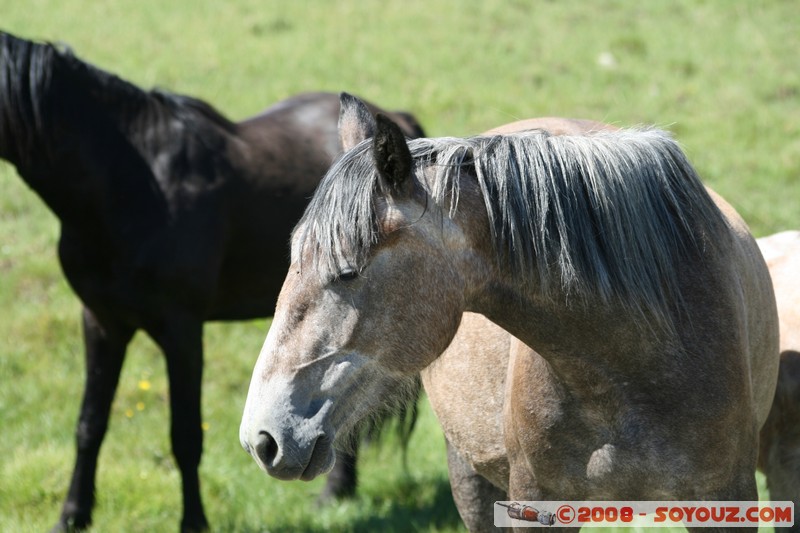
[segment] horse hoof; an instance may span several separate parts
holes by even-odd
[[[355,496],[356,488],[355,483],[350,484],[350,483],[339,484],[335,483],[327,483],[317,498],[316,503],[320,505],[324,505],[351,498]]]
[[[72,518],[66,520],[62,518],[58,523],[51,528],[49,533],[79,533],[87,530],[91,522],[89,519],[80,519]]]
[[[202,519],[197,520],[190,524],[185,521],[181,521],[180,533],[207,533],[209,530],[209,525],[205,517],[200,518]]]

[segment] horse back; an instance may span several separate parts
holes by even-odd
[[[238,319],[271,314],[288,266],[287,237],[303,213],[317,185],[335,159],[342,152],[337,128],[340,104],[338,95],[324,92],[301,93],[279,102],[260,113],[237,124],[235,137],[227,145],[232,172],[227,175],[225,206],[227,220],[225,251],[215,289],[211,318]],[[368,103],[371,113],[383,113],[396,120],[408,137],[420,137],[424,133],[410,113],[388,112]]]
[[[581,135],[597,131],[614,131],[620,129],[614,126],[591,120],[557,117],[538,117],[536,118],[524,119],[490,129],[483,134],[486,135],[493,135],[497,134],[502,135],[522,132],[532,130],[543,130],[555,135]]]
[[[286,99],[266,109],[261,113],[237,124],[238,136],[246,142],[243,147],[246,157],[267,174],[273,184],[277,182],[290,186],[304,194],[312,192],[334,159],[342,152],[337,128],[340,104],[338,95],[324,92],[301,93]],[[388,112],[366,101],[368,107],[373,114],[384,113],[399,125],[408,138],[424,137],[424,132],[414,116],[406,112]]]

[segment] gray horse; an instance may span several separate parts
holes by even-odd
[[[508,497],[520,500],[694,500],[755,500],[758,434],[771,408],[778,370],[778,319],[768,269],[744,222],[723,199],[707,191],[675,142],[663,131],[640,129],[557,135],[538,130],[473,137],[407,140],[392,120],[379,116],[376,122],[358,100],[344,96],[339,130],[348,150],[327,173],[293,235],[291,265],[279,297],[275,318],[255,367],[240,430],[242,444],[266,472],[281,479],[312,479],[333,467],[335,440],[390,400],[399,399],[416,374],[434,362],[450,345],[466,311],[481,313],[539,353],[513,348],[508,365],[496,364],[493,371],[507,377],[503,405],[503,433],[508,465]],[[464,409],[459,416],[483,419],[485,414]]]

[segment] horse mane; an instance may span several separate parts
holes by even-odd
[[[37,134],[43,130],[48,110],[44,104],[44,96],[52,83],[51,70],[48,66],[52,64],[58,52],[54,46],[43,46],[2,33],[0,37],[0,154],[6,156],[13,153],[20,154],[28,153],[28,148],[34,144]]]
[[[457,212],[463,173],[476,182],[485,204],[498,263],[507,266],[528,283],[534,284],[545,297],[564,295],[574,301],[617,301],[630,310],[670,326],[669,302],[681,304],[677,265],[707,244],[703,234],[718,234],[725,221],[681,149],[668,133],[654,129],[641,128],[576,135],[553,135],[537,130],[502,136],[419,139],[407,142],[416,166],[416,181],[450,217]],[[304,216],[300,244],[311,243],[314,260],[323,271],[334,275],[345,267],[360,269],[365,266],[371,247],[381,238],[377,215],[379,181],[371,150],[371,140],[366,140],[336,161],[321,183]],[[435,177],[427,180],[421,170],[435,167]]]
[[[145,91],[135,85],[79,59],[68,47],[49,43],[37,43],[18,38],[0,31],[0,155],[15,154],[24,163],[33,158],[37,147],[52,150],[48,145],[59,141],[54,135],[53,122],[69,107],[71,98],[73,105],[86,107],[86,102],[90,101],[108,114],[131,126],[135,123],[134,117],[145,117],[151,126],[158,123],[167,126],[174,117],[184,121],[210,121],[228,131],[234,131],[235,125],[208,104],[198,99],[158,90]],[[81,109],[88,114],[92,109]]]

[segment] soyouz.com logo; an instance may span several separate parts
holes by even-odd
[[[770,502],[746,501],[497,501],[494,506],[494,526],[499,527],[567,527],[594,526],[598,527],[615,526],[672,527],[678,526],[699,527],[750,527],[759,526],[790,527],[794,525],[794,505],[792,501]]]

